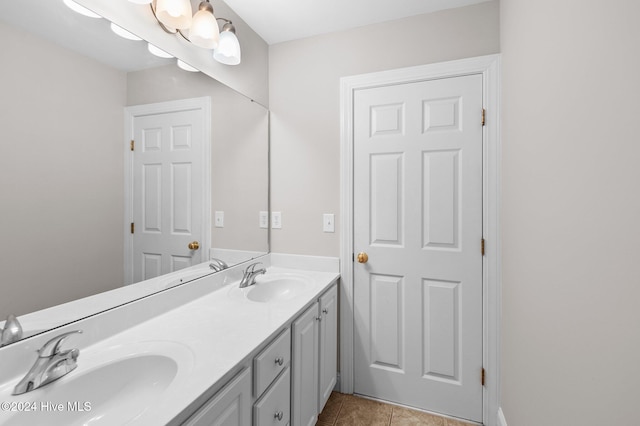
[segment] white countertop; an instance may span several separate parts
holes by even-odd
[[[193,300],[82,349],[78,361],[78,368],[58,381],[44,387],[20,396],[9,396],[16,381],[0,385],[0,402],[11,401],[36,401],[40,403],[51,399],[48,393],[55,392],[55,388],[95,368],[118,360],[143,354],[160,354],[165,353],[178,360],[178,370],[175,378],[168,388],[154,399],[146,409],[128,424],[153,425],[167,424],[244,360],[267,340],[279,332],[309,305],[339,277],[339,273],[292,269],[270,266],[264,278],[276,274],[300,274],[305,276],[310,283],[296,297],[282,302],[264,303],[251,301],[243,297],[238,297],[238,281],[234,281]],[[0,424],[13,419],[17,415],[27,424],[33,424],[29,418],[34,412],[10,413],[0,411]],[[89,413],[75,413],[86,421],[101,411],[97,406],[98,402],[87,400],[94,405]],[[117,424],[104,417],[104,424]],[[50,413],[51,420],[55,419],[56,413]],[[67,347],[74,347],[70,338]]]

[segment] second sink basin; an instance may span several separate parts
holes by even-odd
[[[304,276],[293,274],[280,274],[268,275],[258,277],[255,284],[246,289],[245,297],[253,302],[277,302],[290,300],[298,296],[307,288],[311,285],[310,281]]]

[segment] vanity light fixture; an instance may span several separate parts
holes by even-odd
[[[189,30],[189,40],[197,46],[207,49],[217,49],[220,36],[220,33],[216,19],[214,15],[213,8],[209,2],[202,1],[199,6],[199,10],[193,17],[192,24]]]
[[[154,13],[157,20],[167,28],[171,28],[176,30],[189,29],[192,23],[192,9],[190,0],[156,0]]]
[[[191,0],[128,0],[137,4],[149,4],[154,17],[162,29],[169,34],[178,34],[187,41],[201,48],[213,50],[213,58],[221,63],[228,65],[238,65],[241,60],[241,50],[232,21],[224,18],[216,18],[210,0],[201,1],[197,12],[192,17]],[[218,26],[218,19],[224,22],[221,31]]]
[[[220,34],[219,44],[218,48],[214,50],[213,56],[218,62],[229,65],[238,65],[241,61],[241,51],[238,39],[235,34],[235,28],[229,20],[224,25]]]
[[[178,34],[191,43],[202,48],[213,50],[213,58],[220,63],[228,65],[238,65],[241,61],[241,50],[232,21],[224,18],[216,18],[209,0],[201,1],[198,10],[195,15],[191,16],[191,0],[128,0],[136,4],[149,4],[154,17],[164,31],[171,34]],[[95,18],[102,18],[101,16],[72,0],[63,0],[64,4],[74,11],[88,17]],[[138,41],[143,40],[134,34],[112,22],[109,27],[116,34],[126,39]],[[173,58],[174,56],[152,44],[148,43],[149,52],[161,58]],[[178,66],[182,69],[193,72],[200,71],[190,65],[178,60]],[[221,31],[218,26],[218,19],[224,22]],[[188,29],[188,37],[182,30]]]

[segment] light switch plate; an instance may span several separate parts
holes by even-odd
[[[264,229],[268,228],[269,223],[269,219],[268,212],[266,211],[260,211],[259,214],[259,227]]]
[[[224,211],[215,211],[214,214],[214,226],[217,227],[221,228],[224,227]]]
[[[281,212],[272,212],[272,229],[281,229],[282,227],[282,219]]]
[[[324,214],[323,217],[323,231],[327,233],[331,233],[335,232],[335,218],[334,214]]]

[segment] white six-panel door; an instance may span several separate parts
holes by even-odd
[[[151,278],[181,269],[206,260],[205,233],[205,199],[203,191],[205,182],[205,159],[203,146],[205,142],[205,113],[201,108],[178,108],[174,111],[166,111],[135,115],[132,120],[132,129],[135,148],[132,154],[132,186],[131,211],[134,227],[132,238],[132,260],[133,282]],[[198,242],[199,249],[188,248],[191,242]]]
[[[482,75],[467,76],[357,90],[354,99],[354,246],[356,252],[367,252],[368,263],[355,263],[354,270],[354,388],[357,393],[475,421],[482,422],[482,253]]]

